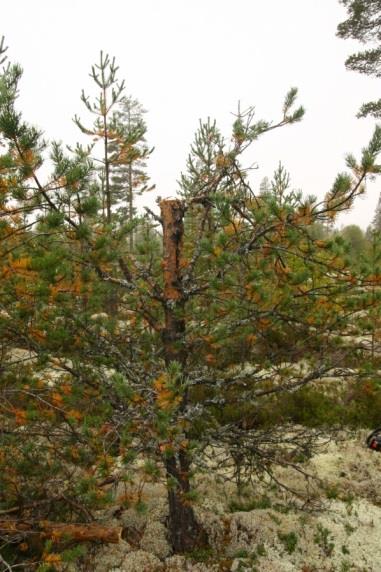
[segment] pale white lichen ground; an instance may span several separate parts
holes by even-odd
[[[246,511],[230,512],[227,505],[235,493],[232,485],[216,484],[211,477],[204,477],[200,485],[201,499],[196,511],[209,533],[212,547],[210,554],[194,554],[192,558],[171,555],[165,534],[166,507],[164,487],[150,485],[146,491],[146,500],[150,508],[147,515],[138,515],[131,509],[123,513],[118,521],[131,530],[131,543],[124,542],[116,546],[104,546],[88,557],[86,563],[75,569],[100,572],[216,572],[245,570],[263,572],[381,572],[381,454],[374,453],[363,446],[364,434],[339,444],[330,444],[325,451],[311,459],[306,468],[320,479],[309,490],[311,501],[304,510],[294,506],[290,495],[274,488],[266,492],[269,507]],[[305,493],[307,489],[307,482],[303,476],[288,469],[281,469],[277,474],[291,487]],[[259,488],[247,492],[249,499],[261,498],[265,491]]]

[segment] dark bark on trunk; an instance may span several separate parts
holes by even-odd
[[[181,268],[181,261],[184,229],[183,224],[184,206],[181,200],[163,200],[160,205],[163,224],[164,291],[165,305],[165,326],[162,332],[165,362],[167,367],[173,362],[177,362],[184,369],[187,357],[184,343],[185,325],[185,300],[182,287]],[[196,519],[193,509],[186,495],[190,490],[190,459],[186,450],[178,450],[165,459],[168,485],[169,519],[168,525],[170,538],[174,551],[178,553],[191,551],[198,547],[207,545],[207,535]],[[185,408],[187,396],[185,394],[181,407]]]
[[[184,450],[166,460],[167,479],[171,479],[168,490],[169,516],[169,520],[168,525],[170,538],[174,552],[179,553],[189,552],[197,548],[208,546],[208,540],[206,532],[196,519],[193,508],[185,496],[190,490],[189,474],[190,468],[190,461],[189,456]]]
[[[185,319],[184,315],[185,303],[182,287],[181,278],[181,266],[180,268],[184,229],[183,224],[184,208],[181,201],[177,200],[165,200],[160,203],[163,225],[163,243],[164,277],[165,319],[165,326],[163,330],[163,338],[165,361],[167,366],[174,361],[178,362],[183,367],[186,360],[183,344],[183,340],[185,331]]]

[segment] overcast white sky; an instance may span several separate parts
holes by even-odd
[[[252,147],[249,159],[259,165],[252,181],[258,185],[264,176],[271,176],[280,159],[290,172],[294,188],[302,188],[304,193],[323,196],[330,187],[338,171],[343,170],[346,152],[358,153],[371,137],[374,120],[355,119],[356,112],[363,101],[380,97],[381,81],[344,70],[344,62],[347,55],[357,48],[354,42],[340,40],[335,37],[337,24],[345,18],[345,11],[337,0],[13,0],[2,5],[0,35],[5,34],[11,60],[20,62],[25,70],[20,101],[26,119],[42,128],[49,139],[59,139],[72,144],[80,137],[71,120],[75,113],[87,117],[80,99],[81,88],[95,94],[88,74],[101,49],[115,56],[120,68],[120,77],[126,79],[128,92],[139,99],[148,111],[149,142],[156,147],[148,168],[160,196],[174,195],[199,118],[215,117],[226,136],[239,100],[242,106],[255,105],[258,118],[277,120],[284,96],[290,86],[297,86],[307,113],[303,123],[267,134]],[[372,218],[381,188],[381,179],[369,186],[367,197],[357,202],[352,212],[340,220],[341,224],[357,223],[365,228]]]

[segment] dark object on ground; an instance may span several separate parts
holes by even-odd
[[[379,427],[369,434],[366,440],[367,447],[375,451],[381,451],[381,427]]]

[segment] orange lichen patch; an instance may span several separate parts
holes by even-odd
[[[168,453],[173,451],[173,446],[171,443],[167,442],[159,444],[159,448],[160,452],[164,453]]]
[[[134,404],[140,404],[145,402],[144,398],[141,395],[137,393],[136,393],[132,395],[131,400]]]
[[[43,331],[36,328],[31,328],[29,331],[32,338],[33,338],[38,341],[44,341],[46,338],[46,333]]]
[[[30,268],[31,261],[30,257],[26,257],[22,258],[16,259],[11,258],[9,262],[12,269],[17,270],[25,270]]]
[[[105,422],[107,423],[103,423],[99,430],[99,434],[102,435],[106,435],[110,434],[113,430],[113,427],[111,423]]]
[[[45,408],[47,409],[40,410],[40,414],[42,414],[44,418],[52,422],[54,421],[56,417],[55,412],[50,409]]]
[[[74,446],[73,445],[70,449],[70,455],[73,460],[78,460],[80,458],[80,454],[78,448]]]
[[[231,160],[228,156],[223,154],[224,153],[219,153],[221,154],[218,154],[215,160],[215,163],[218,168],[225,168],[230,166],[231,164]]]
[[[25,425],[27,421],[27,415],[25,410],[19,409],[14,409],[13,412],[15,416],[15,420],[18,426],[19,425]]]
[[[127,491],[123,493],[117,497],[117,502],[127,506],[133,505],[138,503],[141,502],[142,498],[142,494],[141,490],[130,490],[132,491]]]
[[[377,284],[381,283],[381,275],[374,274],[367,277],[367,282],[375,284]]]
[[[275,264],[275,270],[277,274],[287,275],[291,273],[291,269],[289,266],[285,265],[278,261],[276,261]]]
[[[273,250],[273,249],[270,245],[266,244],[262,246],[262,253],[264,257],[265,257],[271,254]]]
[[[206,362],[211,365],[216,363],[216,356],[213,354],[207,354],[205,357]]]
[[[258,303],[262,300],[262,297],[255,288],[251,285],[246,285],[245,288],[246,292],[246,296],[248,300],[253,302]]]
[[[183,269],[188,267],[190,263],[189,259],[183,258],[182,258],[180,262],[180,268],[182,268]]]
[[[310,205],[304,205],[306,206],[299,207],[296,214],[294,215],[293,220],[294,223],[309,225],[313,222],[313,217]]]
[[[167,378],[167,377],[165,373],[162,373],[153,383],[154,388],[158,391],[162,390],[165,385]]]
[[[220,298],[225,300],[229,300],[234,297],[235,294],[233,290],[229,289],[225,289],[220,292]]]
[[[214,339],[212,335],[204,335],[206,336],[202,336],[202,340],[207,343],[210,344],[214,342]]]
[[[101,464],[103,468],[109,470],[114,466],[115,460],[112,456],[105,454],[103,455],[101,455],[98,459],[99,464]]]
[[[3,179],[0,179],[0,193],[2,193],[4,194],[8,192],[9,188],[9,183],[5,178],[1,178]]]
[[[60,279],[54,284],[50,285],[49,290],[50,288],[50,293],[51,301],[54,301],[58,294],[63,292],[67,293],[71,293],[77,295],[81,294],[83,291],[83,282],[78,274],[71,280],[66,280]]]
[[[80,421],[82,419],[82,415],[80,411],[74,409],[70,409],[66,414],[66,416],[77,420],[78,421]]]
[[[62,406],[63,400],[63,398],[61,394],[57,392],[54,392],[52,395],[52,402],[55,406],[59,407]]]
[[[362,388],[362,392],[366,395],[374,395],[375,393],[375,389],[373,385],[369,383],[365,383]]]
[[[166,389],[157,394],[157,396],[156,401],[159,408],[163,410],[168,410],[176,406],[181,400],[181,398],[175,396],[173,392],[170,390]]]
[[[67,184],[67,180],[66,176],[60,176],[56,181],[57,186],[60,187],[65,187]]]
[[[43,556],[43,560],[45,563],[54,564],[60,564],[62,561],[60,554],[56,553],[52,553],[48,554],[44,554]]]
[[[332,220],[334,220],[336,217],[338,213],[336,212],[338,211],[332,210],[328,210],[326,213],[327,216]],[[328,208],[330,209],[331,207],[329,206]]]
[[[68,395],[70,395],[72,391],[72,388],[70,384],[68,383],[66,383],[62,385],[61,384],[60,388],[63,394]]]
[[[228,225],[224,227],[225,235],[226,233],[229,237],[230,236],[236,233],[236,229],[234,225],[235,224],[228,224]]]
[[[137,148],[132,146],[133,145],[128,145],[121,149],[119,155],[115,161],[112,162],[115,164],[130,164],[139,159],[141,155],[138,149]]]
[[[343,259],[339,258],[336,258],[333,262],[333,267],[334,269],[338,269],[340,270],[344,268],[345,267],[345,263]]]
[[[23,151],[22,160],[23,163],[28,165],[32,165],[36,160],[36,156],[32,149],[27,149]]]
[[[240,228],[242,226],[242,222],[240,220],[236,220],[231,223],[225,226],[224,229],[223,229],[226,235],[231,236],[237,233],[237,232]]]
[[[173,390],[169,389],[167,385],[168,382],[166,374],[164,373],[156,379],[153,385],[157,393],[156,398],[156,402],[159,408],[163,410],[167,410],[171,409],[176,406],[181,402],[181,397],[176,395]]]

